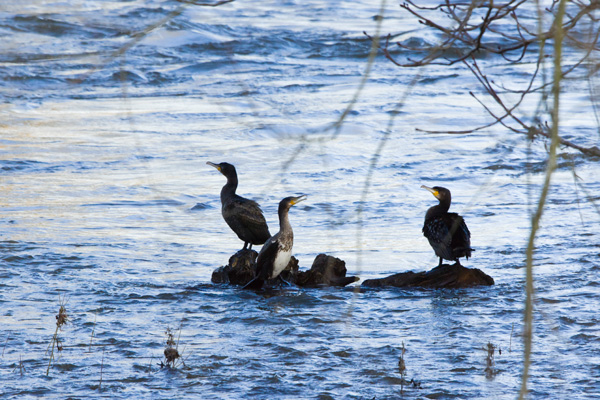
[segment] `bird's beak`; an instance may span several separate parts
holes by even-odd
[[[436,190],[430,187],[423,185],[422,184],[421,188],[425,189],[432,193],[434,196],[435,197],[439,199],[439,192]]]
[[[298,203],[307,199],[307,195],[300,195],[302,196],[295,197],[292,199],[291,204],[292,205],[294,205]]]
[[[215,168],[219,171],[221,172],[221,167],[217,164],[211,162],[207,162],[206,164],[211,166]]]

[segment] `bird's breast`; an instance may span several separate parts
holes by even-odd
[[[291,248],[287,249],[283,249],[280,247],[276,255],[273,265],[273,270],[270,279],[276,278],[288,265],[291,258],[292,252]]]

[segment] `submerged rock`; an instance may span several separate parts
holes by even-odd
[[[346,269],[344,260],[323,254],[319,254],[315,259],[310,270],[306,271],[299,271],[298,260],[292,256],[289,264],[280,275],[282,279],[290,283],[303,287],[344,286],[357,281],[359,277],[346,277]],[[214,283],[226,283],[243,286],[253,279],[256,260],[258,253],[253,250],[241,250],[230,257],[228,265],[222,266],[213,271],[211,281]],[[267,286],[279,285],[282,281],[277,278],[264,283]]]
[[[464,288],[478,286],[487,286],[494,285],[494,279],[479,269],[470,269],[458,264],[452,265],[444,264],[426,272],[405,272],[392,275],[384,278],[374,279],[370,279],[363,282],[361,286],[370,287],[383,287],[388,286],[404,288]]]

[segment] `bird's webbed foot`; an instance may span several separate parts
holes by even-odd
[[[284,279],[280,274],[278,277],[278,278],[280,281],[288,286],[292,286],[292,284]]]

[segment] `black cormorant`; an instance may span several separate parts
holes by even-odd
[[[428,209],[422,231],[437,255],[440,259],[439,266],[441,266],[444,259],[456,262],[460,266],[459,257],[464,257],[469,258],[473,250],[470,246],[470,233],[464,220],[458,213],[448,213],[451,203],[451,193],[448,189],[436,186],[432,188],[424,185],[420,187],[429,191],[439,200],[439,204]]]
[[[207,164],[212,166],[221,172],[227,179],[227,183],[223,186],[220,196],[222,207],[222,215],[226,222],[230,227],[244,243],[243,250],[249,245],[248,249],[251,249],[253,244],[264,244],[271,236],[265,219],[259,205],[254,201],[242,197],[236,194],[238,183],[236,170],[233,165],[224,162],[217,164],[208,161]]]
[[[269,238],[262,248],[257,257],[256,266],[255,278],[246,285],[243,289],[260,289],[266,280],[277,278],[280,274],[288,265],[292,255],[293,239],[293,231],[288,218],[288,210],[294,205],[306,199],[306,195],[302,195],[297,197],[288,197],[282,200],[279,204],[278,212],[280,228],[279,232],[273,236]]]

